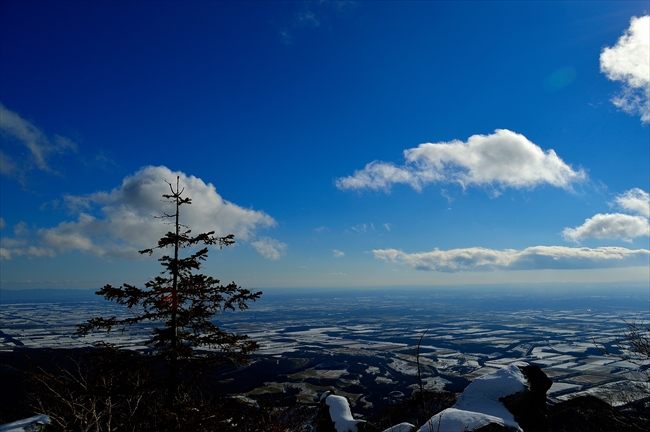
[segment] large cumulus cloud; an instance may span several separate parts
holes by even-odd
[[[336,179],[334,184],[340,189],[371,189],[388,191],[393,184],[406,184],[419,191],[428,183],[459,183],[462,187],[473,186],[490,186],[498,189],[509,188],[531,188],[545,184],[570,190],[572,183],[585,180],[587,176],[583,169],[576,170],[566,163],[552,150],[545,151],[522,135],[505,129],[500,129],[489,135],[473,135],[466,142],[458,141],[420,144],[417,148],[408,149],[403,152],[407,163],[400,166],[387,162],[375,161],[368,164],[361,170],[357,170],[353,175]]]
[[[171,227],[153,217],[175,212],[172,206],[160,197],[171,192],[166,182],[175,183],[177,175],[184,190],[183,196],[192,198],[192,205],[181,206],[181,223],[190,227],[194,233],[213,231],[220,237],[233,233],[237,239],[247,241],[254,237],[258,229],[276,225],[275,219],[263,212],[244,208],[222,198],[217,192],[215,186],[196,177],[173,171],[163,166],[156,167],[148,166],[125,178],[120,186],[108,192],[99,192],[82,196],[66,196],[65,201],[76,216],[75,220],[61,222],[57,227],[39,229],[30,245],[36,251],[31,254],[23,235],[10,239],[3,239],[3,258],[10,258],[14,255],[51,255],[62,252],[77,250],[88,252],[101,256],[137,257],[137,250],[154,246],[158,239]]]

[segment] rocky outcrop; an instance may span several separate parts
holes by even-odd
[[[547,430],[546,399],[546,391],[551,387],[551,381],[538,367],[522,362],[516,362],[504,368],[478,378],[471,383],[461,395],[455,405],[433,416],[418,432],[455,432],[459,430],[487,432],[500,431],[534,432]]]
[[[522,362],[516,362],[499,370],[482,376],[474,380],[462,393],[455,404],[432,417],[418,429],[409,423],[400,423],[382,432],[435,432],[455,432],[462,431],[485,432],[638,432],[647,430],[647,424],[641,424],[639,420],[633,420],[607,403],[593,396],[581,396],[561,403],[547,409],[547,392],[553,383],[539,367]],[[321,412],[320,417],[326,421],[319,423],[319,431],[336,432],[363,432],[367,430],[378,430],[362,420],[353,418],[347,399],[326,391],[321,398],[320,407]]]
[[[527,382],[525,391],[513,394],[500,399],[509,412],[513,414],[516,423],[526,432],[545,432],[548,430],[547,403],[546,393],[553,383],[544,372],[537,365],[527,365],[518,367],[525,377]]]

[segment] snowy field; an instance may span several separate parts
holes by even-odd
[[[416,388],[416,347],[423,333],[420,358],[425,385],[430,389],[460,391],[473,379],[520,361],[539,365],[555,383],[548,393],[551,400],[562,400],[579,393],[608,394],[635,379],[644,367],[605,355],[596,348],[594,340],[616,353],[615,341],[620,337],[625,322],[648,320],[647,292],[606,296],[589,294],[515,295],[504,292],[499,294],[422,291],[361,291],[308,293],[290,290],[266,293],[246,312],[229,313],[215,320],[225,329],[249,334],[261,347],[250,366],[235,373],[247,375],[250,388],[232,390],[253,394],[293,391],[305,402],[311,402],[315,394],[334,387],[358,404],[357,410],[383,404],[409,394]],[[72,335],[76,324],[95,316],[123,316],[128,312],[111,304],[91,300],[76,302],[68,300],[59,302],[25,302],[3,303],[0,310],[0,350],[7,351],[19,348],[65,348],[89,346],[107,337],[100,332],[84,338]],[[110,341],[132,349],[141,349],[150,327],[141,326],[110,334]]]

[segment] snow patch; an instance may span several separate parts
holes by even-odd
[[[352,415],[347,399],[341,396],[328,394],[330,392],[325,392],[321,397],[321,401],[325,395],[325,402],[329,407],[330,417],[334,424],[337,432],[358,432],[357,424],[365,422],[362,420],[355,420]]]
[[[410,432],[415,430],[415,426],[409,423],[405,422],[404,422],[397,425],[396,425],[384,430],[383,432]]]
[[[9,423],[0,426],[0,432],[22,432],[28,430],[34,430],[29,426],[47,425],[52,423],[48,415],[41,414],[28,418],[19,420]],[[34,429],[39,431],[40,429]]]
[[[439,413],[432,417],[418,432],[456,432],[460,430],[474,430],[492,423],[512,427],[519,431],[523,431],[515,421],[513,416],[498,399],[526,390],[527,380],[519,368],[528,365],[523,362],[516,362],[496,371],[475,379],[464,391],[454,406]]]

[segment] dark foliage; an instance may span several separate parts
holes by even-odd
[[[131,397],[147,397],[149,405],[158,410],[155,422],[150,415],[148,427],[153,427],[161,418],[167,429],[201,430],[223,416],[213,412],[215,405],[208,401],[200,386],[202,380],[219,367],[227,363],[241,364],[246,362],[250,353],[259,346],[247,336],[226,332],[213,322],[214,317],[228,310],[246,310],[249,302],[257,300],[262,293],[244,289],[234,283],[223,285],[215,278],[198,273],[208,254],[208,246],[226,246],[234,244],[234,235],[216,236],[214,231],[193,235],[190,228],[180,223],[180,206],[191,204],[191,199],[184,197],[177,177],[176,188],[169,184],[171,193],[163,195],[164,200],[176,206],[173,214],[164,214],[158,218],[171,220],[175,231],[166,233],[154,247],[139,252],[152,255],[157,250],[170,250],[174,253],[160,257],[163,272],[141,288],[128,284],[117,287],[107,285],[95,293],[130,310],[132,314],[128,318],[97,317],[77,326],[76,334],[85,335],[94,331],[124,330],[131,325],[150,321],[154,326],[151,337],[146,343],[151,349],[147,356],[128,353],[109,343],[102,343],[102,355],[96,358],[80,361],[72,373],[62,369],[60,374],[41,374],[38,379],[48,394],[52,394],[70,409],[70,400],[75,398],[93,406],[96,394],[105,398],[97,408],[104,416],[114,416],[115,410],[127,410],[119,415],[131,415]],[[178,256],[181,249],[204,246],[187,257]],[[120,406],[111,405],[121,396]],[[95,380],[110,376],[110,381]],[[65,389],[66,393],[57,393],[59,388]]]
[[[407,422],[416,425],[423,425],[429,418],[443,410],[454,405],[457,398],[455,394],[447,392],[434,392],[425,390],[422,392],[415,392],[408,398],[398,404],[392,405],[369,419],[369,423],[378,430],[382,431],[392,426],[403,422]]]
[[[130,431],[144,430],[155,422],[156,416],[152,409],[156,406],[158,397],[151,384],[152,380],[151,371],[146,362],[140,357],[129,352],[106,348],[83,352],[52,353],[46,364],[29,359],[30,395],[30,403],[37,412],[46,412],[53,422],[52,430],[102,431],[125,430]]]
[[[639,421],[634,421],[605,402],[593,396],[581,396],[569,400],[551,408],[549,419],[549,431],[554,432],[629,432],[648,430],[639,425]]]
[[[196,274],[207,257],[208,247],[203,248],[184,258],[179,257],[179,250],[201,244],[205,246],[216,245],[222,247],[234,244],[234,234],[223,237],[214,236],[214,231],[193,236],[189,228],[179,222],[180,206],[191,203],[191,198],[183,198],[177,181],[176,190],[170,185],[171,193],[162,196],[175,206],[176,210],[172,215],[165,214],[160,218],[172,218],[175,232],[169,232],[160,239],[157,246],[140,251],[141,254],[151,254],[157,249],[173,249],[173,256],[165,255],[158,259],[164,269],[161,274],[145,284],[143,289],[127,284],[116,288],[108,284],[96,293],[135,312],[133,316],[123,319],[98,317],[78,326],[77,334],[84,335],[96,330],[105,330],[109,332],[115,328],[121,329],[145,321],[164,324],[154,328],[151,339],[146,342],[170,364],[181,359],[196,358],[207,360],[209,364],[217,365],[225,361],[241,362],[259,346],[247,336],[225,332],[212,322],[213,317],[227,310],[244,310],[248,308],[247,302],[257,300],[262,293],[241,288],[233,282],[227,285],[221,285],[219,280],[202,274]],[[217,352],[197,354],[196,350],[201,347],[216,348]]]

